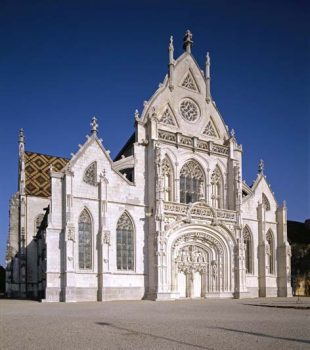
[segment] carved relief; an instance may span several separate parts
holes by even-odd
[[[199,272],[201,273],[206,272],[208,265],[208,256],[206,251],[199,247],[194,245],[189,245],[181,248],[178,252],[177,256],[175,260],[176,265],[179,272],[183,272],[186,274],[192,272]]]

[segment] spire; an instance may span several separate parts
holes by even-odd
[[[94,116],[92,119],[91,124],[90,122],[91,130],[91,134],[93,135],[97,135],[97,130],[99,126],[99,124],[97,122],[97,118]]]
[[[24,143],[25,139],[24,134],[24,130],[22,127],[19,131],[19,143]]]
[[[210,75],[210,59],[209,52],[207,52],[206,59],[205,75],[206,77],[206,98],[207,102],[211,101],[210,83],[211,78]]]
[[[169,70],[169,88],[172,92],[173,88],[173,77],[174,59],[174,51],[173,40],[173,36],[170,36],[169,49],[168,47],[169,57],[169,66],[168,64]]]
[[[19,149],[19,166],[18,170],[19,174],[18,182],[18,186],[20,194],[24,194],[25,190],[25,143],[25,139],[24,130],[21,128],[19,131],[18,145]]]
[[[191,34],[190,30],[187,30],[184,36],[183,43],[183,48],[187,53],[191,53],[191,48],[193,44],[192,37],[192,32]]]
[[[258,173],[263,175],[264,173],[264,161],[261,159],[260,159],[258,167]]]

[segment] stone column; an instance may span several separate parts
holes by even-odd
[[[75,257],[75,253],[76,235],[78,234],[74,225],[73,208],[73,196],[72,192],[73,186],[73,178],[74,174],[69,168],[65,174],[63,181],[64,185],[64,191],[65,195],[63,199],[64,199],[66,207],[66,215],[65,222],[66,222],[64,239],[63,260],[62,262],[63,266],[63,278],[62,289],[63,301],[68,302],[76,302],[76,279],[75,272],[76,266]]]
[[[267,282],[266,259],[266,253],[267,253],[265,229],[265,208],[263,204],[259,202],[257,209],[258,231],[258,271],[259,293],[259,297],[267,297]]]
[[[287,297],[292,296],[291,279],[291,248],[287,240],[287,209],[284,201],[283,207],[279,207],[276,212],[277,220],[277,247],[276,251],[277,263],[277,276],[278,297]]]
[[[235,249],[235,298],[239,298],[246,297],[247,290],[246,285],[246,280],[245,259],[245,249],[243,241],[239,231],[239,237],[236,244]]]
[[[109,257],[110,235],[110,231],[107,230],[107,215],[106,217],[107,209],[108,181],[106,177],[105,170],[100,176],[99,184],[98,188],[99,204],[99,229],[97,242],[98,260],[98,282],[97,301],[104,301],[104,294],[103,290],[104,286],[103,279],[103,274],[109,271]]]

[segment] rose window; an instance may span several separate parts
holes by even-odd
[[[182,117],[186,120],[190,122],[193,122],[197,120],[199,116],[199,109],[196,103],[193,101],[189,99],[184,99],[180,104],[180,110]]]

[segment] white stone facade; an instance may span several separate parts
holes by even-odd
[[[242,147],[238,144],[233,131],[229,132],[211,96],[210,89],[210,58],[207,54],[205,72],[201,70],[191,53],[192,35],[188,31],[184,38],[184,53],[175,61],[172,38],[169,45],[169,72],[150,100],[145,103],[141,116],[136,113],[134,135],[113,162],[98,136],[96,118],[92,122],[91,136],[61,170],[50,169],[51,196],[47,198],[25,194],[24,184],[27,180],[23,163],[24,139],[20,137],[20,188],[10,204],[10,227],[7,263],[7,293],[12,296],[35,296],[47,301],[93,301],[135,299],[174,299],[182,297],[227,297],[290,296],[290,247],[287,241],[286,226],[286,206],[279,207],[264,174],[262,162],[255,182],[250,188],[242,179]],[[36,220],[46,206],[49,210],[45,215],[45,224],[37,231]]]

